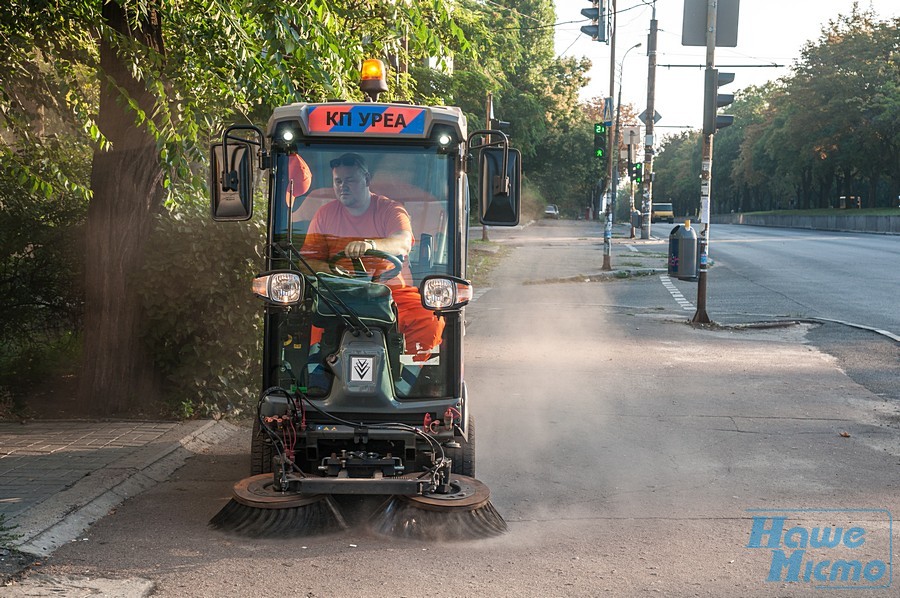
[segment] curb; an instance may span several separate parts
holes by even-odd
[[[92,524],[108,514],[115,506],[163,481],[184,464],[187,459],[208,446],[217,444],[239,428],[222,420],[201,422],[187,422],[161,437],[149,451],[139,451],[128,457],[94,472],[63,492],[57,494],[38,505],[16,520],[21,538],[15,548],[22,552],[45,558],[61,546],[74,540]]]

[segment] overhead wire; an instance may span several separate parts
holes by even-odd
[[[540,20],[532,16],[521,13],[510,7],[504,6],[490,0],[481,0],[485,4],[491,5],[493,6],[512,13],[522,17],[530,19],[537,22],[540,22]]]

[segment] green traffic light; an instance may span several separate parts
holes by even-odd
[[[634,164],[633,163],[632,172],[632,178],[634,182],[640,184],[642,181],[643,164],[639,162]]]
[[[598,158],[604,158],[607,144],[607,137],[606,139],[607,128],[604,123],[594,123],[594,155]]]

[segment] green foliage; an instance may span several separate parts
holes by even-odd
[[[0,513],[0,547],[6,547],[10,546],[20,539],[23,536],[15,531],[17,526],[9,524],[6,518],[5,514]]]
[[[274,107],[297,101],[321,101],[331,97],[361,98],[355,86],[357,69],[363,57],[392,56],[407,63],[469,47],[444,2],[400,3],[387,0],[364,0],[353,3],[333,3],[322,0],[289,0],[275,3],[258,0],[189,0],[177,3],[121,2],[134,29],[151,18],[158,18],[163,28],[164,54],[113,31],[100,17],[101,3],[80,1],[12,0],[0,7],[0,96],[0,120],[12,134],[0,144],[0,158],[29,184],[50,195],[59,183],[79,190],[87,197],[88,180],[67,175],[60,157],[48,160],[48,174],[39,177],[28,162],[16,160],[14,146],[43,147],[47,136],[33,133],[36,121],[56,121],[87,147],[108,147],[103,133],[97,126],[99,87],[104,80],[100,67],[99,38],[108,39],[132,73],[156,99],[152,111],[144,110],[120,87],[121,102],[133,110],[134,126],[147,130],[156,139],[171,201],[179,197],[179,186],[201,190],[205,179],[189,166],[202,159],[206,146],[226,122],[265,122]]]
[[[540,219],[543,215],[544,207],[549,203],[554,203],[546,198],[542,193],[540,188],[532,184],[528,179],[524,179],[522,187],[521,208],[521,220],[524,221]]]
[[[531,162],[529,170],[531,179],[542,191],[548,202],[558,204],[564,214],[582,213],[589,204],[591,197],[591,189],[599,178],[606,175],[600,172],[601,161],[593,156],[593,124],[585,115],[580,121],[575,120],[573,124],[561,123],[551,128]]]
[[[690,131],[666,138],[663,142],[654,164],[655,177],[653,185],[653,201],[672,202],[675,215],[693,215],[699,211],[699,180],[701,149],[701,134],[697,131]],[[718,172],[717,163],[715,167]]]
[[[487,92],[493,93],[494,113],[496,118],[510,122],[509,133],[514,143],[523,153],[523,167],[529,173],[542,170],[531,162],[541,150],[545,139],[558,126],[565,126],[578,117],[577,91],[585,84],[589,61],[555,58],[553,50],[553,33],[554,9],[552,0],[503,0],[487,3],[468,0],[460,3],[462,8],[458,21],[470,40],[473,52],[456,58],[449,103],[462,107],[470,118],[470,128],[479,127],[484,123]],[[543,158],[541,164],[550,164],[550,160]]]
[[[240,412],[254,400],[260,376],[259,364],[262,342],[261,305],[250,291],[250,280],[259,272],[261,260],[257,255],[264,242],[264,208],[248,223],[217,223],[210,220],[207,204],[181,202],[180,206],[157,218],[150,245],[138,282],[146,315],[143,338],[164,381],[164,389],[175,414],[182,417]]]
[[[0,162],[0,305],[0,384],[20,395],[44,377],[55,372],[59,364],[68,362],[75,351],[75,331],[80,325],[83,307],[81,272],[83,223],[87,207],[86,201],[78,190],[62,185],[42,185],[40,181],[55,180],[61,171],[72,177],[82,177],[86,168],[85,154],[65,135],[52,135],[43,146],[23,148],[9,154],[14,159]],[[54,166],[54,154],[69,156],[67,160]],[[28,165],[30,177],[21,169],[22,164]]]

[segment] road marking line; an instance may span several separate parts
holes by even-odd
[[[667,275],[660,275],[659,277],[663,285],[669,292],[677,303],[686,311],[694,311],[695,309],[694,305],[688,300],[682,294]]]
[[[628,244],[626,246],[630,251],[634,252],[638,252],[638,249],[632,245]]]

